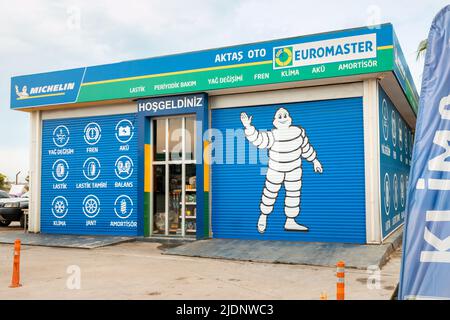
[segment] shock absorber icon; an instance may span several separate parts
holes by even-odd
[[[120,210],[123,215],[125,215],[127,212],[127,201],[124,199],[121,200]]]

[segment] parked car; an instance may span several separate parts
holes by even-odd
[[[6,191],[0,190],[0,199],[10,198],[10,196]]]
[[[28,209],[29,203],[29,194],[28,192],[19,197],[15,198],[11,197],[5,198],[0,199],[0,227],[6,227],[10,225],[14,221],[19,221],[21,227],[24,227],[25,221],[25,217],[23,211],[24,209]]]

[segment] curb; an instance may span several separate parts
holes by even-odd
[[[378,265],[380,268],[384,266],[389,260],[392,253],[401,246],[403,238],[403,227],[401,227],[390,236],[386,239],[388,241],[385,241],[388,245],[384,254],[380,259]]]

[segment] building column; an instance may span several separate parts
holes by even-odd
[[[382,239],[381,236],[380,210],[380,170],[379,131],[379,110],[378,87],[378,83],[377,79],[364,80],[363,112],[364,132],[365,173],[365,187],[366,209],[366,242],[369,244],[380,244]]]
[[[42,134],[42,116],[41,111],[30,112],[30,158],[29,162],[30,168],[29,176],[30,180],[29,183],[30,187],[29,212],[29,220],[28,231],[35,233],[40,232],[40,204],[41,192],[40,188],[41,184],[41,158],[42,142],[41,138]]]

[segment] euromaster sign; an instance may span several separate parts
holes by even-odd
[[[298,44],[290,46],[274,48],[274,69],[283,68],[296,67],[325,64],[334,62],[338,62],[367,59],[377,59],[376,33],[366,35],[356,36],[306,43]],[[365,67],[367,68],[369,63],[376,64],[376,61],[370,60],[366,62]],[[346,68],[346,65],[342,65],[341,68]],[[362,68],[362,65],[357,66]]]
[[[150,96],[176,94],[270,84],[344,76],[390,71],[397,69],[394,58],[395,37],[392,25],[387,24],[371,28],[362,28],[230,47],[103,65],[58,72],[16,77],[12,78],[11,107],[15,109],[50,105],[130,98],[140,98]],[[416,108],[417,93],[411,93],[408,97],[410,103]],[[406,73],[404,83],[412,83],[411,75]]]
[[[231,239],[380,244],[402,226],[406,215],[406,193],[418,97],[410,74],[391,24],[380,25],[236,46],[11,78],[11,108],[29,112],[32,130],[31,146],[29,231],[56,234],[107,235],[193,239],[221,238]]]

